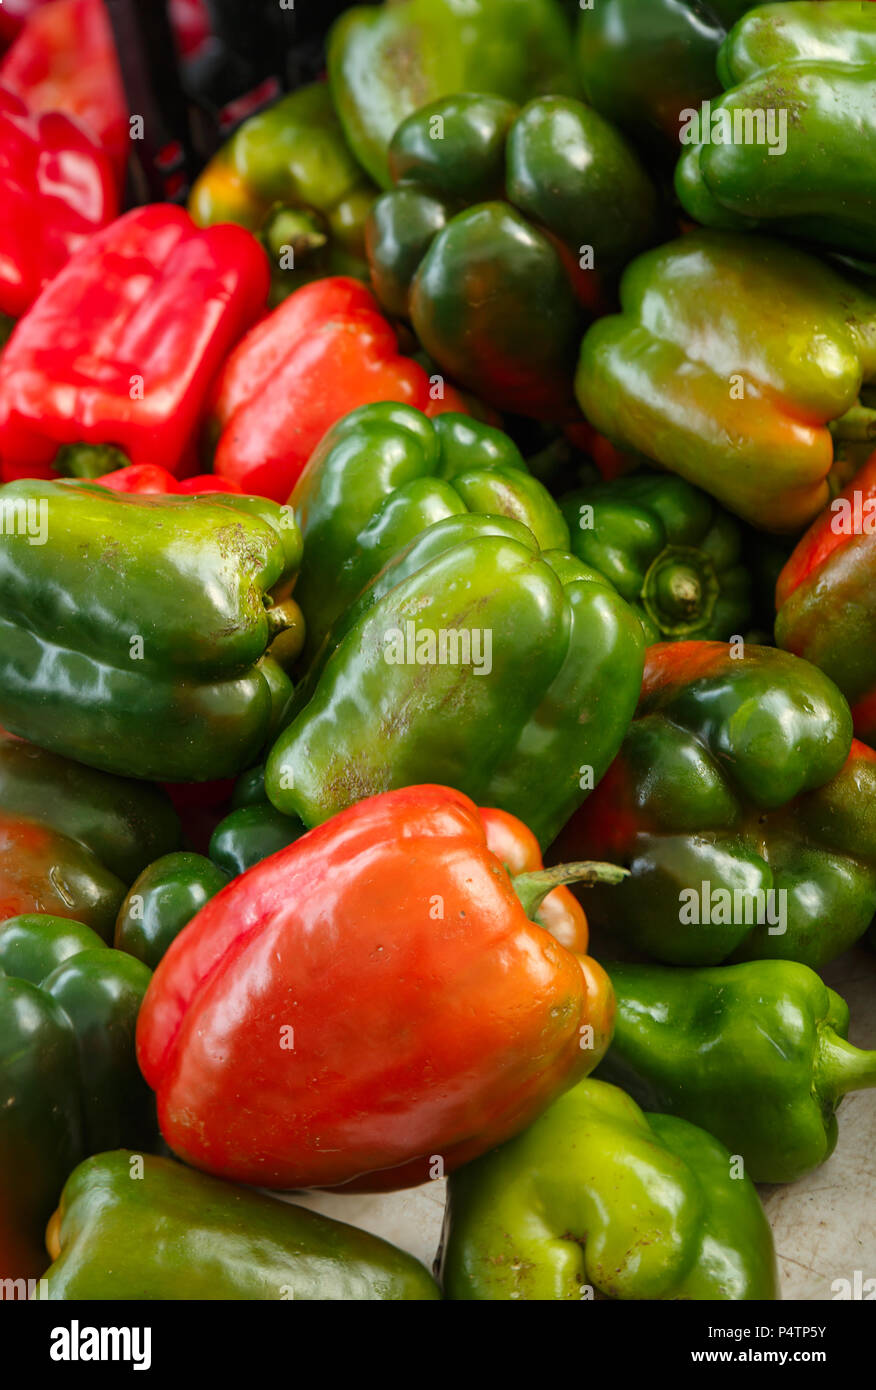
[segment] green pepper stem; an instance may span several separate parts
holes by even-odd
[[[872,1087],[876,1087],[876,1050],[866,1050],[858,1048],[841,1037],[829,1025],[819,1029],[816,1068],[819,1090],[824,1097],[835,1102],[850,1091]]]
[[[92,445],[81,443],[62,446],[58,451],[53,461],[53,467],[58,474],[67,477],[85,479],[98,479],[104,475],[130,465],[130,459],[121,449],[113,445]]]
[[[601,862],[575,862],[513,876],[512,883],[528,917],[532,919],[546,896],[555,888],[573,883],[602,884],[616,885],[629,875],[629,871],[618,866]]]

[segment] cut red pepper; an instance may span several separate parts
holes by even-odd
[[[90,236],[116,218],[118,207],[114,182],[108,158],[74,122],[58,112],[32,117],[17,96],[0,88],[0,201],[4,210],[0,224],[0,312],[16,320],[29,308],[41,290]]]
[[[199,231],[182,209],[158,204],[135,210],[95,235],[53,280],[18,325],[0,360],[0,470],[5,480],[25,476],[50,477],[54,470],[97,478],[121,463],[160,463],[171,472],[179,470],[201,418],[211,382],[230,349],[263,309],[269,284],[268,260],[258,242],[244,229],[227,225]]]
[[[78,120],[109,155],[120,185],[123,180],[129,145],[129,116],[109,19],[102,0],[55,0],[33,12],[0,64],[0,84],[18,95],[33,113],[59,111]]]
[[[388,400],[409,404],[431,416],[450,411],[467,412],[463,400],[452,387],[442,385],[442,399],[433,401],[431,379],[419,364],[399,354],[395,331],[379,312],[373,296],[360,282],[344,277],[331,277],[308,284],[295,292],[245,337],[228,361],[217,385],[213,414],[218,440],[214,462],[215,473],[239,483],[244,491],[285,502],[316,445],[331,426],[358,406]]]

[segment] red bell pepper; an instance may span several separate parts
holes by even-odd
[[[316,445],[331,426],[358,406],[386,400],[406,403],[431,415],[467,409],[454,388],[444,387],[443,400],[431,400],[429,376],[419,364],[399,354],[395,332],[379,312],[373,296],[361,282],[344,277],[331,277],[308,284],[295,292],[245,337],[228,361],[218,383],[212,415],[217,439],[213,471],[240,484],[244,491],[285,503]]]
[[[776,592],[776,639],[779,646],[819,666],[834,680],[851,705],[856,735],[870,745],[876,742],[876,455],[875,453],[802,537],[779,575]]]
[[[157,204],[132,211],[92,237],[47,287],[16,328],[0,360],[0,469],[4,478],[52,475],[53,468],[93,478],[121,463],[161,462],[169,471],[179,471],[200,423],[207,395],[216,372],[232,346],[263,309],[270,279],[266,255],[251,233],[230,224],[200,231],[181,208]]]
[[[0,84],[18,95],[33,113],[59,111],[78,120],[109,156],[120,185],[123,178],[129,147],[129,115],[110,24],[103,0],[54,0],[31,13],[22,31],[0,63]]]
[[[200,474],[181,480],[176,478],[166,469],[158,465],[142,464],[128,466],[99,477],[95,481],[112,490],[123,493],[141,495],[198,495],[208,493],[230,493],[239,494],[242,490],[231,480],[218,478],[213,474]]]
[[[60,112],[32,117],[18,97],[0,88],[0,201],[4,210],[0,222],[0,313],[16,320],[27,310],[43,287],[92,234],[117,217],[117,194],[107,157],[82,130]]]
[[[19,34],[32,13],[46,4],[50,0],[3,0],[0,10],[0,47],[12,42]]]
[[[280,1189],[351,1183],[364,1190],[397,1189],[434,1177],[438,1158],[447,1173],[526,1127],[553,1098],[596,1066],[611,1039],[614,1002],[609,978],[591,958],[573,954],[532,919],[541,898],[562,879],[544,870],[512,878],[502,859],[541,860],[515,818],[484,814],[464,795],[446,787],[422,786],[397,790],[360,802],[238,877],[207,904],[173,943],[153,978],[138,1023],[138,1057],[144,1075],[157,1094],[160,1125],[167,1143],[183,1160],[212,1173]]]

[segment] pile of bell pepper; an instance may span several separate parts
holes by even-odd
[[[23,1],[0,11],[0,819],[0,1277],[49,1299],[768,1300],[781,1297],[776,1253],[756,1183],[791,1183],[831,1158],[843,1095],[876,1084],[876,1054],[849,1042],[850,1010],[822,972],[853,947],[872,972],[876,877],[876,5],[855,0],[604,0],[588,10],[556,0],[469,0],[415,0],[348,8],[327,36],[325,80],[287,92],[239,125],[194,181],[187,207],[126,200],[130,113],[101,0]],[[310,1189],[389,1193],[448,1178],[445,1229],[433,1270],[376,1236],[270,1195]]]

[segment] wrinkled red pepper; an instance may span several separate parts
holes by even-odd
[[[228,361],[218,382],[212,415],[218,438],[214,461],[214,472],[239,483],[244,491],[285,502],[319,440],[337,420],[361,405],[387,400],[409,404],[431,416],[449,411],[467,413],[464,401],[452,387],[444,386],[442,400],[431,400],[430,378],[419,364],[399,354],[395,332],[379,312],[373,296],[360,282],[344,277],[331,277],[308,284],[295,292],[245,337]]]
[[[0,313],[16,320],[29,308],[41,290],[88,238],[118,215],[117,196],[108,158],[73,121],[58,112],[32,117],[18,97],[0,88]]]
[[[34,11],[0,64],[0,84],[18,95],[33,113],[59,111],[78,120],[108,155],[121,185],[129,149],[129,115],[110,24],[103,0],[54,0]]]
[[[159,463],[174,473],[186,460],[214,376],[233,345],[263,309],[270,281],[266,254],[248,231],[228,225],[198,230],[183,210],[159,203],[132,211],[92,237],[48,286],[16,328],[0,360],[0,470],[5,480],[25,476],[52,476],[53,468],[87,477],[100,476],[121,463]]]
[[[138,1024],[138,1056],[144,1076],[157,1093],[161,1132],[174,1151],[194,1166],[241,1181],[285,1189],[350,1183],[372,1191],[422,1183],[440,1160],[447,1173],[524,1128],[558,1094],[596,1066],[612,1035],[614,1000],[609,979],[592,958],[574,954],[532,919],[551,884],[525,828],[512,817],[483,812],[452,788],[420,785],[365,799],[249,870],[212,899],[174,942],[154,975]],[[563,896],[552,910],[582,948],[581,923]],[[534,862],[532,877],[514,875],[517,863]]]

